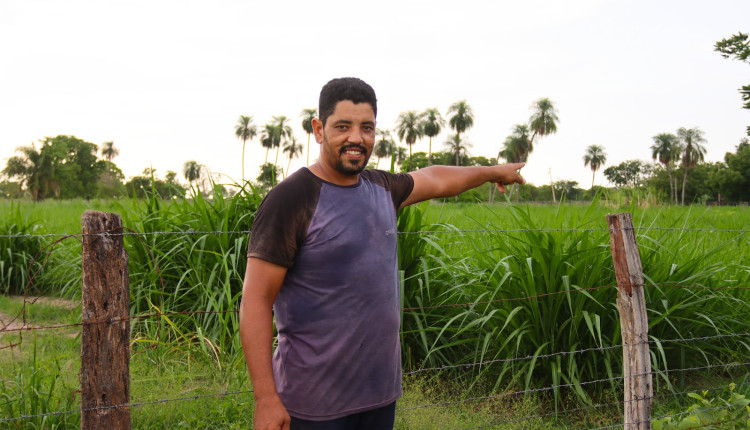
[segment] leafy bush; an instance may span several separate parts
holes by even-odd
[[[653,430],[669,430],[702,428],[707,429],[750,429],[750,400],[743,395],[735,392],[735,383],[729,385],[730,394],[727,399],[718,397],[710,399],[706,397],[708,392],[703,390],[702,394],[688,393],[688,396],[697,401],[689,407],[685,413],[675,415],[678,417],[685,416],[680,419],[673,416],[652,420]]]

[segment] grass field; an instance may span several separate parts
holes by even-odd
[[[619,406],[595,407],[620,400],[621,350],[610,348],[620,343],[606,216],[610,212],[632,211],[644,268],[654,368],[662,373],[654,379],[656,393],[665,396],[654,405],[654,416],[684,411],[693,399],[673,393],[711,388],[705,396],[727,397],[729,382],[736,382],[736,393],[748,394],[748,367],[722,365],[750,361],[748,337],[730,336],[749,332],[750,295],[750,210],[746,207],[608,207],[602,204],[523,205],[430,204],[406,210],[399,219],[400,260],[403,282],[403,312],[404,372],[421,371],[405,378],[405,396],[399,403],[397,428],[518,428],[521,421],[529,428],[578,428],[612,425],[622,420]],[[154,312],[154,304],[166,311],[220,311],[237,309],[247,237],[229,232],[249,229],[259,196],[249,194],[232,198],[163,203],[123,201],[0,202],[1,233],[72,234],[80,232],[80,215],[86,208],[122,213],[125,225],[137,232],[182,232],[186,234],[125,237],[131,260],[131,313]],[[238,341],[236,319],[231,313],[224,316],[194,316],[169,320],[178,330],[158,319],[142,319],[132,325],[134,353],[131,358],[132,402],[247,391],[248,381]],[[0,350],[0,418],[76,408],[80,342],[75,328],[55,331],[42,330],[25,333],[20,348]],[[197,427],[216,428],[247,428],[251,419],[252,396],[244,393],[218,397],[200,398],[133,408],[133,428]],[[30,293],[76,300],[80,297],[80,243],[71,237],[54,246]],[[6,293],[19,294],[27,283],[21,269],[57,238],[5,238],[0,259],[1,286]],[[47,301],[28,306],[27,321],[39,325],[80,322],[80,310]],[[78,426],[76,413],[17,422],[17,428],[70,428]],[[0,311],[4,320],[19,312],[22,300],[0,296]],[[551,386],[556,389],[519,396],[502,395],[513,391],[532,390]],[[548,354],[589,349],[593,351],[546,358]],[[531,356],[539,359],[504,362],[498,360]],[[709,337],[713,339],[678,342],[669,340]],[[692,372],[679,370],[701,366],[710,370]],[[18,338],[4,334],[0,346]],[[217,231],[226,233],[198,235],[194,231]],[[481,401],[464,401],[469,398],[489,397]],[[586,384],[599,379],[612,382]]]

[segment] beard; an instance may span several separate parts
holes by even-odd
[[[342,174],[352,176],[357,175],[363,171],[366,167],[370,157],[366,155],[367,151],[365,147],[361,145],[348,145],[341,148],[339,152],[339,157],[334,165],[335,170]],[[345,161],[343,157],[344,152],[348,149],[361,149],[365,155],[365,157],[361,164],[355,161],[353,162]]]

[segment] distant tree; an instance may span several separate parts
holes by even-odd
[[[513,163],[524,162],[530,151],[529,146],[530,141],[528,136],[529,130],[527,126],[523,124],[519,124],[514,126],[512,134],[506,138],[500,151],[497,158],[498,163],[501,157],[509,163]]]
[[[727,39],[723,39],[715,44],[715,51],[719,51],[724,58],[733,58],[743,62],[750,63],[750,36],[749,36],[740,32]],[[745,109],[750,109],[750,85],[743,85],[739,91],[744,102],[743,107]],[[748,126],[746,130],[749,137],[750,135],[750,126]]]
[[[2,173],[9,178],[17,178],[22,187],[24,187],[35,201],[40,201],[45,198],[49,190],[56,186],[53,176],[53,170],[50,158],[40,150],[37,150],[33,142],[30,146],[26,146],[15,149],[23,155],[10,157]]]
[[[463,158],[468,161],[468,154],[467,156],[468,148],[472,146],[466,141],[461,139],[458,134],[454,134],[449,136],[447,141],[445,143],[446,148],[451,152],[455,161],[455,166],[459,166],[463,164],[461,162]]]
[[[651,166],[639,160],[627,160],[615,166],[611,166],[604,170],[603,172],[609,181],[621,187],[629,186],[630,187],[635,188],[641,185],[641,184],[651,172]]]
[[[432,138],[440,134],[445,123],[445,122],[437,108],[429,108],[421,114],[421,127],[423,134],[429,138],[428,154],[427,158],[428,166],[431,165],[432,151],[431,149],[432,145]]]
[[[278,158],[281,145],[285,145],[288,140],[292,139],[293,133],[291,126],[289,124],[289,119],[285,116],[281,115],[279,116],[273,116],[272,118],[274,129],[277,135],[275,139],[276,146],[276,156],[274,164],[276,167],[278,164]]]
[[[747,139],[743,139],[737,147],[734,154],[728,152],[725,155],[725,162],[728,168],[732,173],[732,180],[727,183],[729,189],[727,193],[729,197],[735,201],[750,201],[750,143]]]
[[[288,176],[289,172],[290,165],[293,158],[297,158],[303,150],[304,148],[302,144],[298,144],[296,138],[292,137],[284,146],[283,151],[287,154],[289,159],[288,163],[288,167],[284,173],[284,177]]]
[[[391,171],[395,173],[395,164],[402,165],[406,161],[407,157],[405,148],[400,146],[394,146],[391,155]]]
[[[415,111],[408,111],[400,114],[397,120],[396,128],[396,132],[399,138],[405,141],[409,148],[409,157],[411,161],[412,147],[416,142],[419,139],[423,136],[423,132],[421,128],[420,115]]]
[[[393,139],[389,130],[385,130],[377,129],[376,132],[377,137],[374,148],[373,153],[377,158],[377,162],[375,166],[376,170],[378,168],[381,158],[389,156],[393,153],[395,146]]]
[[[97,159],[98,148],[95,144],[81,140],[73,136],[59,135],[53,138],[45,137],[39,150],[33,145],[16,149],[23,155],[11,157],[2,173],[9,177],[17,177],[31,195],[34,200],[41,200],[52,195],[59,198],[71,198],[75,197],[92,198],[97,195],[97,189],[100,176],[105,169],[107,161]]]
[[[265,124],[260,136],[260,142],[262,147],[266,148],[266,152],[264,160],[264,164],[268,164],[268,157],[270,149],[276,147],[280,145],[279,138],[280,140],[280,135],[273,124],[269,123]]]
[[[243,185],[245,181],[244,169],[245,165],[245,151],[246,141],[256,136],[257,132],[257,127],[253,123],[253,117],[249,116],[241,115],[238,120],[238,122],[235,126],[235,135],[237,138],[242,140],[242,160],[241,158],[242,167],[241,171]]]
[[[456,141],[461,142],[460,135],[473,126],[474,122],[474,114],[472,109],[464,99],[455,103],[450,106],[448,111],[449,119],[449,125],[456,133]]]
[[[592,190],[594,186],[594,180],[596,171],[606,162],[606,154],[602,146],[596,145],[591,145],[586,148],[585,154],[583,158],[585,166],[589,166],[593,172],[592,179]]]
[[[674,134],[668,133],[661,133],[653,137],[654,144],[651,146],[652,158],[658,161],[665,166],[668,174],[670,190],[670,200],[677,204],[677,187],[676,176],[673,180],[672,170],[676,162],[680,159],[680,155],[682,151],[682,147],[678,138]]]
[[[192,188],[193,183],[201,178],[203,171],[203,166],[196,161],[191,160],[184,163],[183,168],[183,174],[185,178],[189,183]]]
[[[106,160],[111,162],[113,159],[119,155],[119,151],[114,145],[112,141],[108,141],[103,143],[100,152],[101,154]]]
[[[301,124],[303,129],[308,136],[307,147],[307,156],[306,165],[309,166],[310,146],[310,142],[311,134],[313,133],[312,120],[317,117],[317,109],[313,108],[309,109],[302,109],[300,116],[302,119]]]
[[[529,141],[527,154],[523,161],[526,161],[528,156],[533,150],[533,144],[536,137],[541,137],[556,133],[559,120],[556,109],[553,103],[547,98],[539,98],[532,106],[533,112],[529,120],[530,129],[533,133]]]
[[[683,127],[676,132],[678,137],[684,146],[682,157],[682,164],[685,169],[683,180],[682,197],[681,205],[685,205],[685,190],[689,169],[695,166],[698,162],[703,161],[706,151],[702,143],[706,142],[702,131],[698,128],[687,129]]]
[[[278,171],[277,166],[270,163],[266,163],[261,166],[261,170],[259,175],[257,179],[259,186],[264,189],[269,189],[277,183],[278,179]]]

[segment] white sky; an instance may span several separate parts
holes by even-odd
[[[514,124],[528,121],[532,101],[549,96],[559,110],[558,133],[538,141],[523,174],[534,184],[549,182],[549,168],[554,179],[573,179],[588,189],[592,176],[581,160],[587,145],[603,145],[608,155],[607,166],[629,159],[649,160],[653,135],[683,127],[700,127],[707,137],[707,160],[718,161],[738,144],[750,122],[750,111],[743,110],[738,88],[750,82],[750,65],[725,59],[712,49],[715,42],[740,31],[749,32],[750,1],[644,0],[409,1],[197,1],[3,0],[0,4],[0,168],[18,147],[58,134],[70,134],[96,144],[112,140],[121,153],[115,161],[129,178],[152,164],[162,178],[168,169],[181,173],[184,161],[195,159],[215,171],[240,179],[241,142],[233,135],[239,115],[252,115],[259,128],[277,114],[290,117],[299,142],[308,142],[298,119],[301,109],[316,107],[320,87],[333,77],[359,76],[375,88],[379,102],[378,127],[393,128],[399,112],[436,107],[444,114],[451,103],[464,99],[475,109],[475,126],[467,132],[472,154],[494,157]],[[247,143],[246,177],[254,179],[266,153],[256,140]],[[434,140],[433,149],[442,149],[448,130]],[[415,144],[413,151],[427,151],[427,139]],[[311,161],[317,157],[317,146],[313,140]],[[292,167],[304,165],[304,154]],[[596,183],[607,183],[599,171]]]

